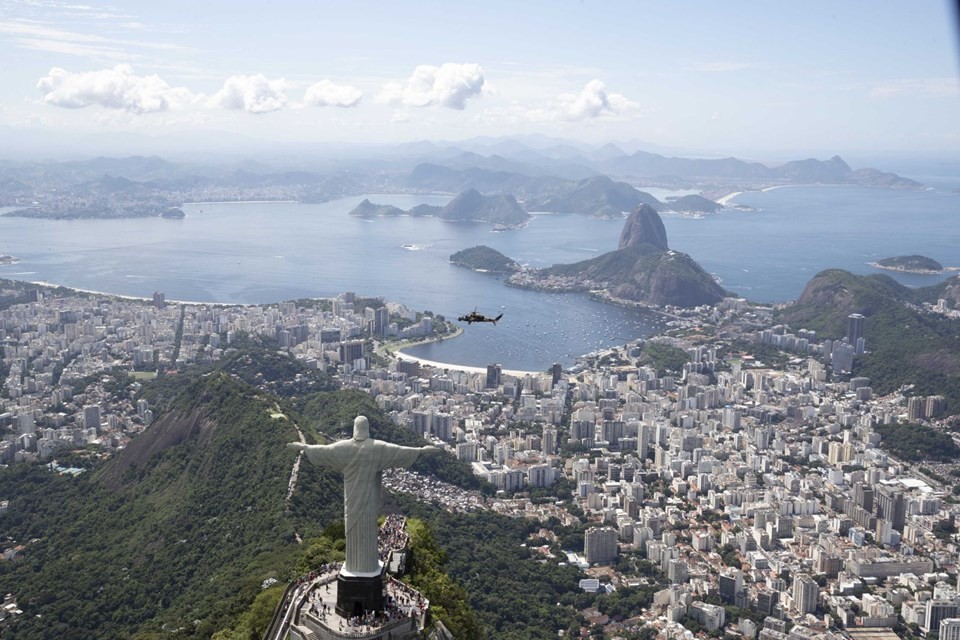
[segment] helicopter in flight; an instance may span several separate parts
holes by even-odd
[[[489,322],[495,325],[502,317],[504,313],[500,313],[497,317],[487,317],[477,312],[476,307],[473,311],[457,318],[458,322],[465,322],[469,325],[475,322]]]

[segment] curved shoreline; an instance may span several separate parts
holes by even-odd
[[[154,298],[112,293],[100,291],[85,289],[64,285],[60,285],[45,281],[19,281],[40,286],[65,289],[78,293],[115,298],[132,301],[152,302]],[[205,306],[209,305],[214,306],[237,306],[241,307],[252,306],[259,306],[253,303],[234,303],[194,301],[167,299],[164,301],[169,304],[179,304]]]
[[[419,362],[423,365],[442,369],[457,370],[473,373],[486,373],[486,368],[452,363],[444,363],[423,358],[403,352],[405,348],[456,338],[464,332],[461,326],[453,334],[443,336],[430,340],[424,340],[409,344],[401,343],[397,348],[385,349],[387,357],[394,359],[405,359]],[[44,281],[18,281],[45,287],[66,289],[78,293],[116,298],[124,300],[142,302],[152,302],[152,298],[110,293],[60,285]],[[165,300],[170,304],[229,306],[261,306],[253,303],[225,303],[175,300]],[[537,371],[511,370],[503,369],[502,373],[522,378],[527,375],[537,375],[545,372]]]
[[[469,373],[486,373],[486,367],[439,362],[406,353],[403,349],[440,342],[458,337],[463,334],[465,330],[459,325],[453,334],[440,336],[433,339],[427,339],[414,342],[402,342],[395,348],[388,349],[384,344],[384,350],[390,359],[415,361],[423,365],[448,370],[457,370]],[[502,369],[501,373],[523,378],[527,375],[536,375],[544,372],[536,371],[512,370]]]
[[[410,360],[418,362],[422,365],[448,370],[454,370],[463,371],[469,373],[477,373],[486,374],[486,367],[479,367],[468,365],[461,365],[449,363],[444,363],[430,360],[398,351],[396,357],[400,359]],[[537,375],[542,374],[546,375],[545,372],[501,369],[501,373],[521,378],[527,375]]]

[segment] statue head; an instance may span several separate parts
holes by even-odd
[[[357,416],[354,422],[354,426],[353,439],[357,441],[362,441],[369,438],[369,423],[367,417],[360,415],[362,416]]]

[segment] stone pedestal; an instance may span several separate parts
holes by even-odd
[[[383,581],[383,574],[371,577],[345,576],[341,573],[337,577],[337,597],[335,609],[336,613],[342,617],[349,618],[362,615],[366,612],[373,611],[378,612],[384,610]]]

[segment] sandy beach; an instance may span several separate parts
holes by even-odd
[[[742,194],[744,191],[738,191],[731,193],[720,198],[715,201],[721,205],[726,206],[728,202],[737,196]]]
[[[469,373],[477,373],[486,374],[486,367],[479,367],[437,362],[410,355],[401,351],[396,351],[397,357],[404,360],[418,361],[422,365],[443,369],[463,371]],[[501,373],[521,378],[527,375],[537,375],[546,372],[502,369]]]
[[[383,355],[392,358],[418,362],[422,365],[436,368],[462,371],[470,373],[486,373],[486,367],[480,367],[439,362],[430,360],[405,353],[404,349],[422,345],[456,338],[464,332],[463,327],[457,326],[454,333],[425,340],[417,340],[405,341],[396,346],[383,344],[376,350]],[[510,370],[503,369],[501,373],[523,378],[526,374],[535,375],[544,372],[534,371]]]
[[[133,296],[79,288],[62,285],[45,281],[26,281],[32,284],[46,287],[67,289],[74,292],[134,301],[153,302],[152,297],[145,297]],[[169,304],[178,304],[202,306],[211,306],[226,307],[235,306],[239,307],[248,306],[257,306],[251,303],[234,303],[193,301],[166,299],[165,302]]]

